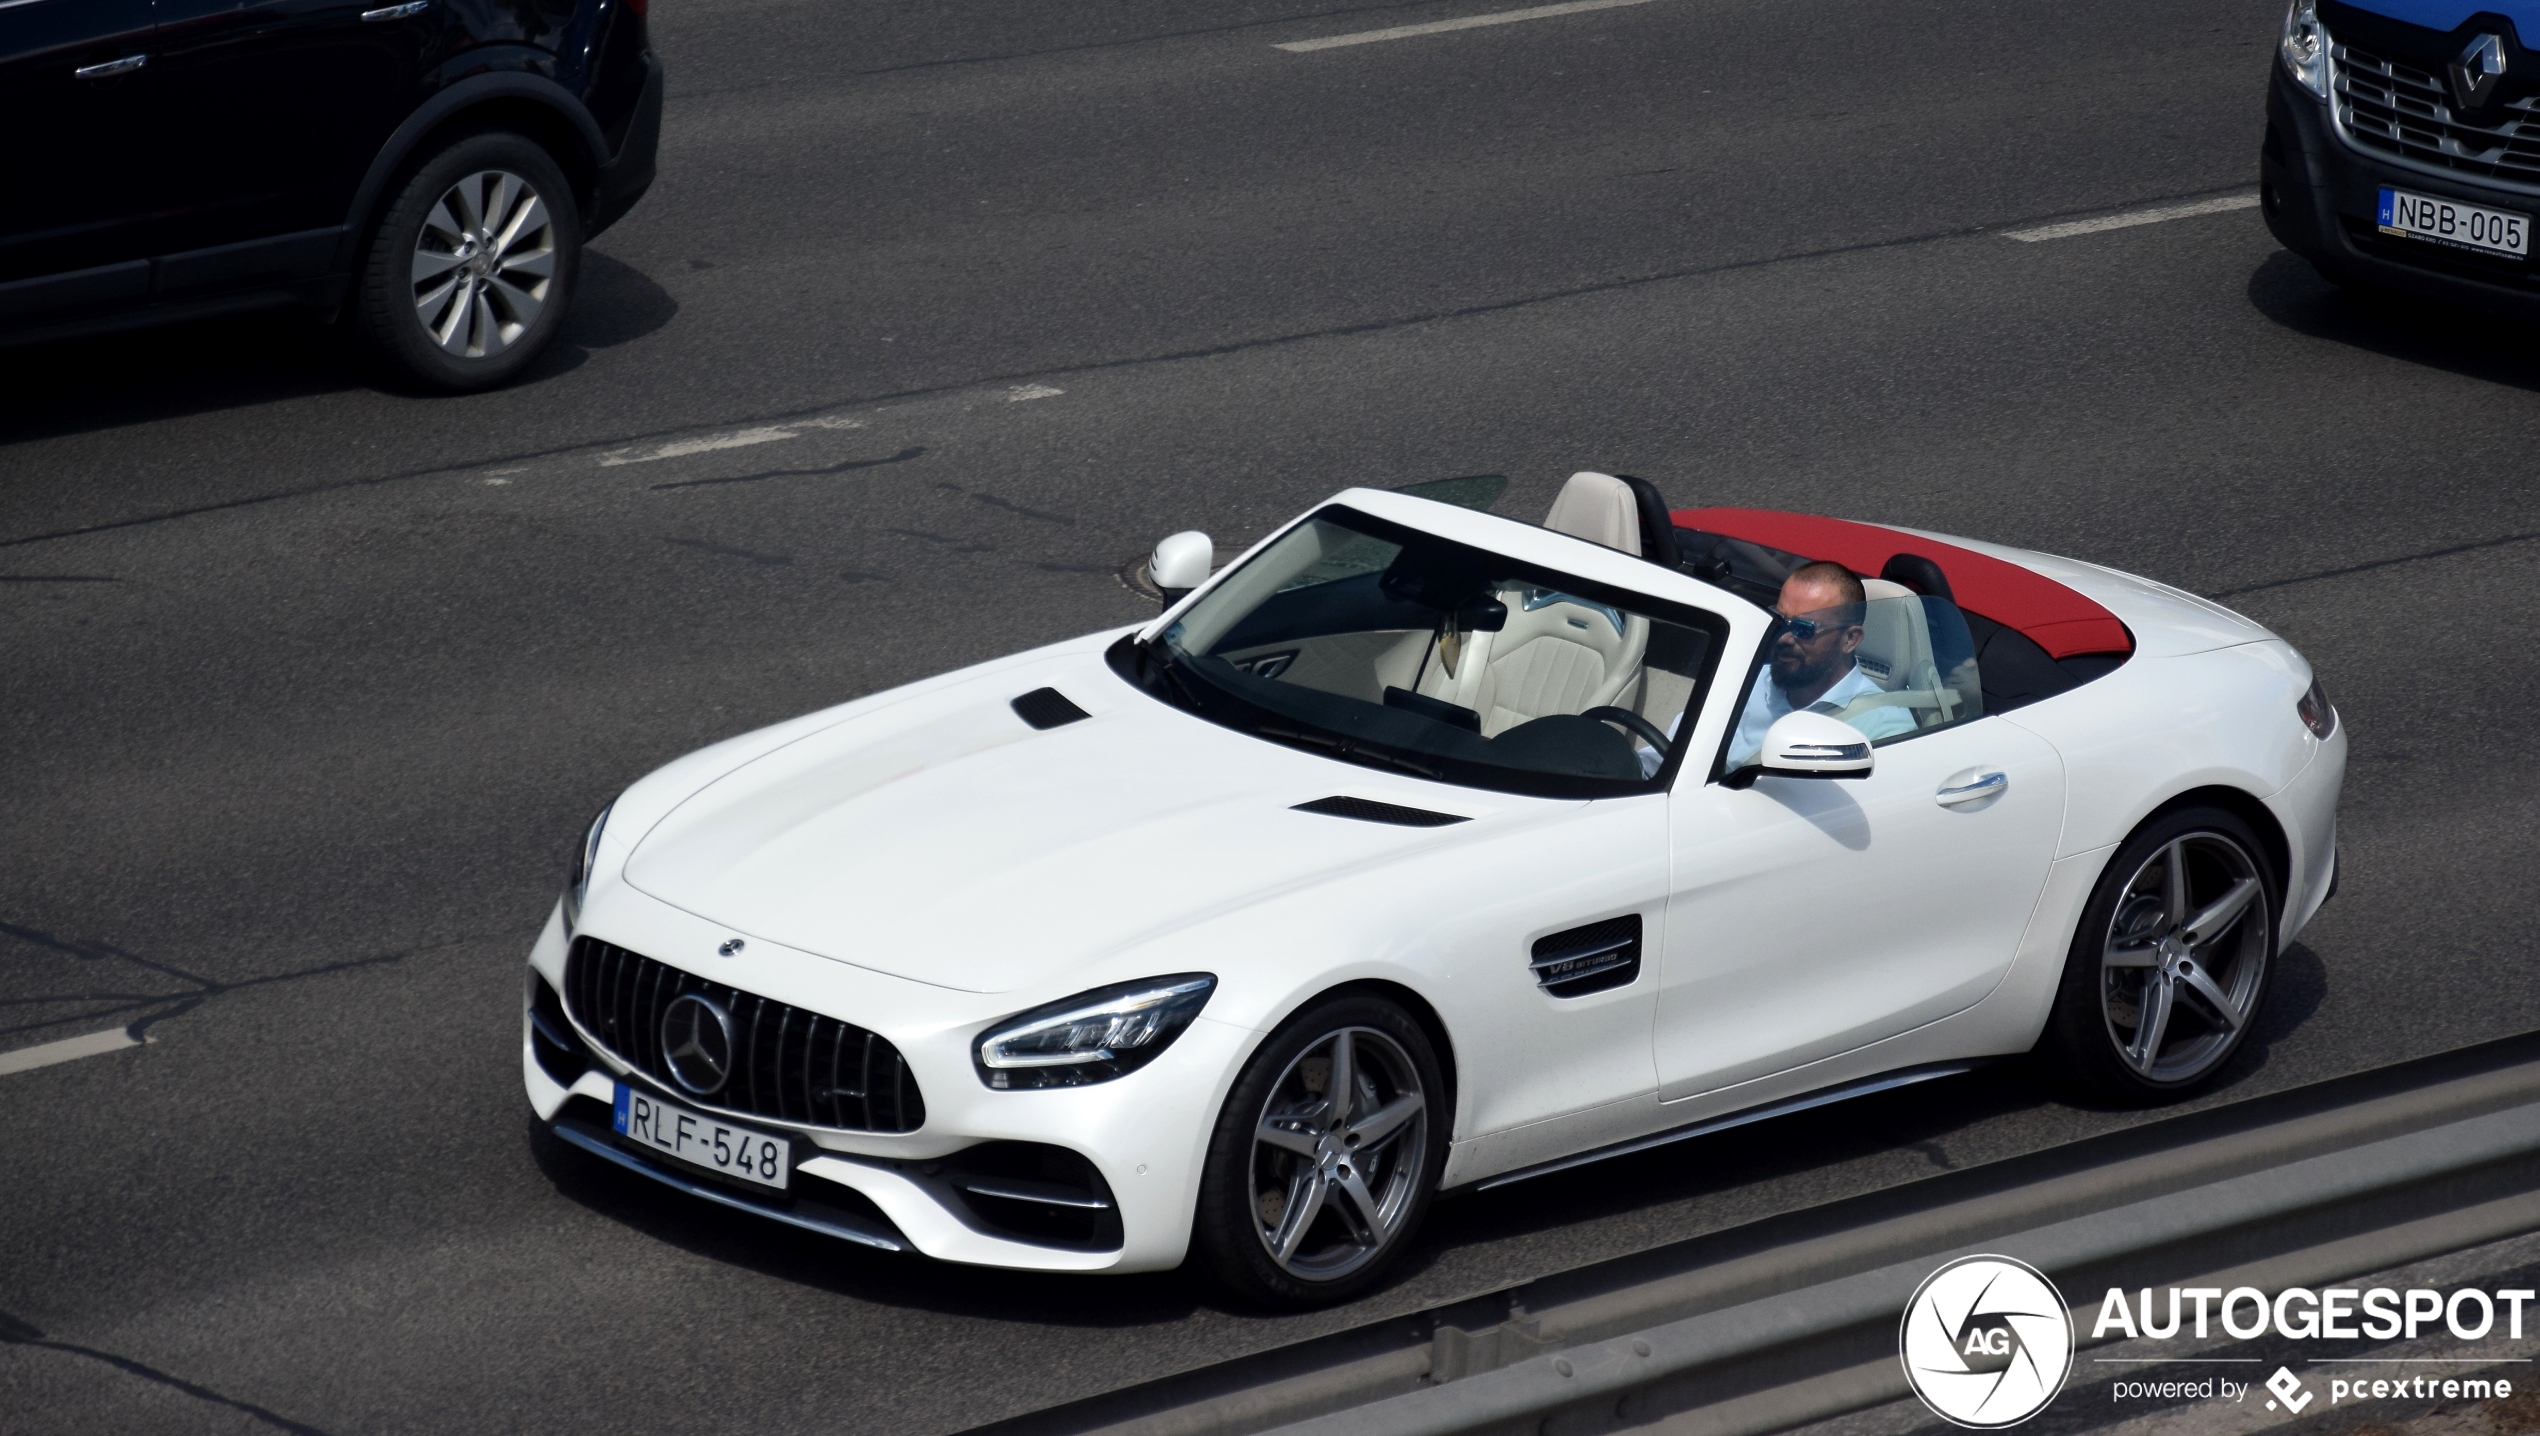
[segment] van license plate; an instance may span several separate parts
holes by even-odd
[[[2527,215],[2490,209],[2385,187],[2379,191],[2378,225],[2382,232],[2487,253],[2524,257],[2528,256],[2531,220]]]

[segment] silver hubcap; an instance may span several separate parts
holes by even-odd
[[[1273,1086],[1257,1124],[1249,1178],[1256,1233],[1274,1262],[1290,1275],[1309,1281],[1334,1281],[1368,1264],[1396,1239],[1420,1189],[1427,1153],[1425,1100],[1413,1061],[1393,1038],[1378,1029],[1352,1026],[1325,1037],[1294,1059]]]
[[[2217,832],[2181,836],[2154,853],[2127,882],[2103,945],[2101,992],[2106,1025],[2122,1059],[2140,1075],[2162,1084],[2184,1082],[2203,1075],[2228,1056],[2253,1015],[2271,951],[2270,922],[2256,863],[2236,841]]]
[[[450,187],[426,216],[416,243],[411,275],[416,316],[437,347],[457,358],[482,358],[500,354],[527,333],[548,301],[555,268],[554,233],[548,209],[529,182],[507,171],[489,170],[471,174]]]

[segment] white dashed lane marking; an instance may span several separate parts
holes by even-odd
[[[862,420],[846,418],[820,418],[784,426],[758,427],[667,443],[648,449],[617,450],[599,457],[600,466],[617,466],[666,460],[793,439],[806,429],[847,430],[866,427]]]
[[[2255,194],[2243,194],[2186,203],[2164,205],[2090,219],[2005,231],[2003,237],[2022,242],[2046,241],[2217,213],[2255,208],[2260,201]]]
[[[601,457],[598,462],[602,467],[661,461],[710,452],[792,439],[798,431],[786,428],[765,427],[748,429],[726,434],[672,442],[643,451],[621,451]]]
[[[1474,28],[1522,22],[1651,3],[1651,0],[1569,0],[1559,3],[1528,8],[1277,44],[1275,48],[1294,53],[1305,53],[1341,47],[1400,40]]]
[[[119,1027],[85,1035],[0,1053],[0,1076],[12,1074],[135,1046],[142,1045],[143,1039],[134,1036],[128,1028]]]

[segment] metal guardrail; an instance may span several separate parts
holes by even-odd
[[[2077,1293],[2118,1285],[2313,1285],[2540,1228],[2540,1036],[2517,1038],[2191,1114],[1801,1212],[985,1427],[976,1436],[1232,1436],[1274,1430],[1314,1436],[1446,1436],[1463,1433],[1614,1432],[1687,1417],[1713,1436],[1749,1436],[1900,1398],[1907,1390],[1895,1350],[1896,1321],[1915,1285],[1946,1259],[1980,1250],[2023,1258]]]

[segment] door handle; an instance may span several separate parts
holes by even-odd
[[[430,8],[430,0],[408,0],[408,2],[367,10],[362,13],[361,19],[366,22],[381,22],[397,20],[420,14]]]
[[[1958,785],[1941,787],[1936,794],[1936,801],[1943,806],[1957,806],[1993,797],[2007,791],[2009,783],[2007,773],[1998,770],[1978,773],[1967,781]]]
[[[147,54],[137,54],[74,69],[75,78],[94,79],[123,74],[138,70],[146,64],[148,58]]]

